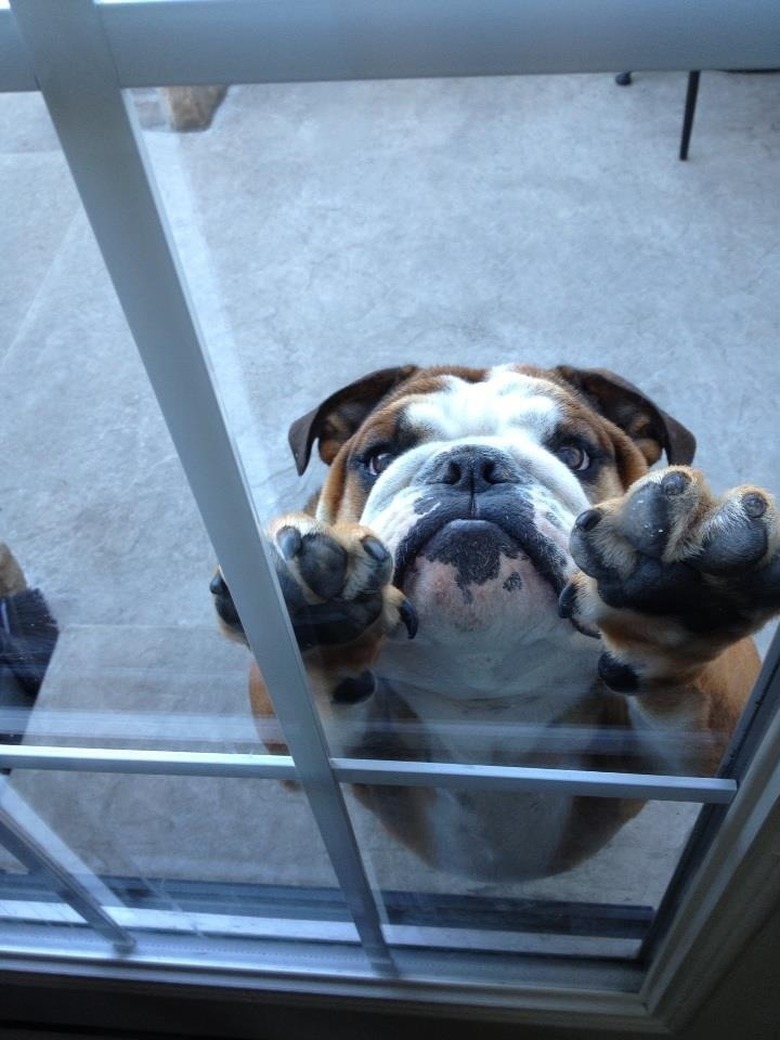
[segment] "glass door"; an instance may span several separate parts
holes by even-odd
[[[364,487],[406,451],[435,468],[447,441],[483,449],[480,478],[495,486],[505,454],[526,459],[519,502],[545,508],[546,545],[600,498],[576,476],[550,478],[528,459],[597,457],[548,418],[563,393],[559,367],[613,370],[643,389],[644,418],[673,415],[698,433],[700,465],[719,493],[748,482],[772,489],[777,470],[776,440],[753,435],[773,421],[774,351],[773,154],[708,146],[708,167],[674,167],[673,121],[681,76],[663,72],[630,95],[596,72],[556,77],[501,75],[478,46],[456,79],[429,54],[428,79],[373,54],[364,33],[294,11],[296,55],[261,49],[254,82],[240,82],[240,33],[253,5],[54,4],[19,0],[12,12],[43,96],[2,95],[18,251],[2,366],[10,394],[5,541],[24,571],[13,636],[27,638],[21,606],[34,606],[33,635],[45,628],[35,690],[8,675],[2,813],[5,948],[16,955],[112,963],[325,980],[500,991],[508,1005],[539,986],[636,995],[774,717],[777,651],[761,633],[762,677],[738,728],[687,720],[663,729],[665,769],[636,728],[634,692],[598,685],[599,641],[550,609],[551,589],[537,589],[537,543],[493,552],[477,536],[462,566],[420,543],[399,594],[384,592],[381,640],[367,648],[328,629],[377,622],[377,575],[390,564],[380,541],[365,532],[355,553],[370,575],[355,597],[309,588],[301,611],[304,538],[329,537],[329,521],[365,496],[364,524],[383,523],[384,498]],[[410,378],[416,365],[415,404],[392,412],[393,436],[361,433],[361,421]],[[198,78],[153,57],[175,24],[198,40]],[[756,77],[724,74],[711,85],[716,98],[761,104]],[[457,605],[425,584],[425,562],[454,574]],[[231,24],[235,74],[208,47]],[[482,608],[483,592],[500,573],[500,605]],[[575,568],[566,561],[548,582],[559,595]],[[525,401],[534,400],[501,419],[509,390]],[[199,127],[186,134],[173,127],[189,110]],[[304,42],[327,40],[319,58]],[[234,19],[208,21],[222,6]]]

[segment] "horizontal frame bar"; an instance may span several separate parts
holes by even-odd
[[[433,0],[342,0],[335,4],[327,0],[198,0],[194,3],[148,0],[101,4],[101,17],[113,50],[122,86],[158,86],[160,69],[166,69],[167,81],[181,84],[473,76],[561,72],[603,72],[616,70],[768,67],[779,59],[780,11],[775,0],[712,0],[682,3],[677,0]]]
[[[381,897],[388,925],[421,926],[488,932],[507,931],[578,936],[638,939],[644,937],[655,913],[651,905],[574,901],[502,895],[497,899],[492,896],[381,888]],[[280,919],[290,924],[297,921],[347,924],[348,912],[340,890],[334,887],[242,882],[226,882],[101,874],[100,880],[110,893],[103,902],[112,908],[117,901],[125,911],[166,911],[175,908],[178,913],[233,919]],[[7,913],[12,906],[17,919],[23,919],[24,906],[37,907],[41,919],[60,905],[56,896],[37,878],[27,875],[5,875],[2,880],[0,895]]]
[[[300,777],[291,757],[285,756],[179,751],[19,745],[0,745],[0,769],[26,769],[94,773],[115,773],[133,775],[160,775],[282,780],[294,780]]]
[[[651,800],[729,803],[737,792],[737,783],[730,779],[707,778],[579,770],[421,762],[407,762],[334,758],[332,762],[335,773],[341,782],[381,784],[395,786],[433,786],[466,790],[535,791],[555,794],[610,798],[642,798]]]
[[[147,86],[562,73],[776,67],[780,62],[780,8],[774,0],[715,0],[681,3],[675,0],[493,0],[342,0],[337,4],[323,0],[189,0],[127,0],[98,4],[99,16],[116,62],[122,88]],[[38,89],[32,65],[8,10],[0,10],[0,92]]]
[[[331,758],[330,762],[335,776],[340,783],[356,783],[392,786],[431,786],[469,790],[533,791],[610,798],[640,798],[655,800],[729,804],[737,792],[737,783],[731,779],[501,766],[340,758]],[[244,778],[283,780],[297,778],[298,774],[292,758],[284,756],[203,752],[3,745],[0,749],[0,767],[85,772]]]
[[[535,1022],[548,1018],[559,1025],[573,1019],[581,1026],[636,1029],[648,1023],[645,1008],[636,996],[643,973],[632,963],[583,958],[565,958],[571,989],[560,988],[560,958],[461,951],[456,960],[446,951],[406,948],[395,949],[401,979],[378,979],[369,971],[357,945],[321,942],[295,942],[222,939],[216,955],[207,938],[195,943],[190,936],[144,934],[131,954],[111,960],[97,943],[88,946],[90,936],[79,937],[85,948],[76,953],[71,940],[58,955],[51,952],[48,925],[38,930],[28,928],[23,952],[3,958],[4,1010],[7,1019],[15,981],[26,981],[34,971],[39,983],[47,974],[67,978],[71,993],[84,985],[89,1000],[100,990],[109,990],[117,1020],[124,1020],[118,1010],[150,993],[165,994],[167,986],[176,985],[180,1010],[178,1023],[190,1021],[184,1001],[191,995],[200,1008],[210,993],[247,995],[253,1001],[266,992],[274,997],[364,1001],[417,1011],[440,1007],[449,1016]],[[129,998],[117,990],[117,984],[126,981],[134,986]],[[262,975],[257,972],[258,962],[265,966]]]
[[[35,739],[42,745],[53,746],[78,744],[88,733],[94,747],[120,740],[123,746],[169,750],[194,744],[225,747],[233,742],[245,745],[257,735],[264,744],[284,742],[278,719],[254,717],[249,727],[246,713],[220,714],[215,729],[215,716],[210,713],[52,710],[36,715]],[[535,747],[562,754],[610,755],[618,750],[623,757],[643,756],[646,749],[638,732],[627,726],[602,727],[580,724],[540,728],[538,724],[484,720],[477,722],[469,719],[469,735],[477,739],[499,736],[516,740],[521,747],[532,740]],[[710,752],[717,750],[719,735],[713,731],[693,733],[682,731],[665,735],[665,745],[669,750]],[[25,735],[33,709],[29,707],[0,707],[0,733]],[[394,729],[389,722],[380,719],[366,720],[365,735],[382,737]],[[436,731],[448,737],[463,734],[462,722],[438,721]],[[403,734],[416,738],[425,735],[425,725],[406,719]]]
[[[460,924],[453,927],[437,923],[390,924],[384,926],[385,936],[393,947],[424,947],[473,952],[477,950],[504,955],[537,953],[556,956],[587,955],[587,946],[593,946],[597,956],[606,957],[606,943],[620,949],[637,948],[640,937],[593,933],[571,934],[561,927],[549,931],[541,927],[525,930],[511,927],[486,929],[477,929]],[[357,944],[359,938],[352,922],[324,922],[315,918],[308,920],[290,920],[280,916],[270,917],[224,914],[184,913],[174,910],[140,910],[119,908],[112,911],[117,924],[135,935],[151,932],[184,935],[207,936],[218,941],[224,937],[260,940],[349,943]],[[78,914],[69,907],[48,903],[4,902],[4,923],[10,926],[82,924]],[[532,950],[540,941],[546,944],[557,942],[557,949]]]

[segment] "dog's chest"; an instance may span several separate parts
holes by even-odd
[[[425,690],[404,691],[404,697],[386,686],[380,692],[374,707],[374,727],[381,729],[385,743],[397,757],[422,761],[486,766],[553,765],[581,768],[585,762],[578,749],[563,749],[556,735],[556,719],[570,711],[577,698],[557,699],[547,690],[538,690],[523,697],[484,697],[456,702]],[[536,877],[551,871],[564,841],[571,811],[571,798],[537,792],[481,790],[446,786],[429,787],[424,809],[427,838],[426,859],[451,873],[493,881]]]
[[[488,882],[531,879],[552,873],[565,839],[571,813],[571,799],[557,795],[545,795],[538,792],[521,793],[470,791],[438,788],[428,805],[429,837],[428,861],[447,872]]]

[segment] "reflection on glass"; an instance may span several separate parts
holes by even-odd
[[[559,617],[555,607],[574,570],[563,548],[576,516],[621,487],[638,455],[687,459],[671,415],[697,432],[700,464],[718,489],[777,477],[777,440],[756,436],[777,398],[775,290],[776,165],[770,152],[738,156],[707,185],[673,175],[665,124],[669,80],[659,77],[643,96],[660,118],[624,119],[604,107],[603,77],[232,87],[211,125],[187,136],[173,133],[164,113],[145,137],[229,419],[261,518],[269,522],[305,504],[346,435],[358,436],[321,509],[326,521],[358,513],[382,538],[357,538],[361,577],[345,622],[362,633],[381,607],[380,634],[347,655],[322,647],[325,632],[345,624],[304,562],[305,522],[276,524],[276,547],[314,592],[296,624],[334,753],[374,758],[646,771],[699,772],[690,762],[715,764],[724,740],[719,725],[662,727],[662,755],[637,746],[627,717],[643,710],[631,697],[590,694],[600,655],[586,616]],[[16,742],[181,750],[255,751],[258,735],[246,694],[248,654],[217,632],[209,588],[215,561],[39,97],[0,97],[4,136],[3,187],[13,255],[2,311],[4,478],[1,539],[21,565],[27,586],[17,587],[7,560],[4,583],[2,731]],[[696,808],[669,804],[591,806],[578,832],[556,800],[485,794],[458,799],[449,789],[399,794],[387,788],[379,818],[349,793],[356,829],[383,903],[393,943],[461,944],[466,927],[507,948],[632,953],[666,883]],[[302,795],[271,782],[17,772],[9,783],[122,902],[172,911],[196,906],[200,883],[240,906],[275,898],[290,915],[298,890],[331,891],[332,879]],[[606,410],[604,384],[583,383],[575,400],[507,371],[419,386],[419,400],[358,431],[367,404],[378,405],[408,363],[471,367],[524,364],[615,370],[647,391],[640,400],[611,380],[612,418],[629,443],[592,419],[593,398]],[[439,511],[434,484],[461,498],[448,526],[466,536],[458,561],[448,536],[415,523]],[[371,394],[353,394],[294,428],[292,456],[286,430],[331,394],[378,369]],[[34,629],[49,637],[32,675],[18,674],[28,649],[29,617],[12,598],[31,589]],[[283,736],[268,717],[258,731],[270,749],[283,749]],[[401,593],[388,591],[384,545],[391,550]],[[507,710],[506,690],[531,691],[522,711]],[[467,440],[470,455],[443,459],[438,448]],[[524,510],[529,542],[506,530]],[[536,650],[502,656],[519,634]],[[648,533],[653,509],[627,519]],[[494,924],[497,912],[519,937],[512,941]],[[255,677],[255,712],[270,709]],[[562,638],[551,669],[550,632]],[[377,669],[377,648],[393,667]],[[599,714],[616,711],[607,731]]]
[[[218,636],[208,591],[214,556],[97,249],[41,97],[35,95],[0,95],[3,192],[15,204],[4,209],[3,224],[15,261],[5,274],[0,347],[4,381],[2,526],[0,530],[0,730],[10,742],[210,750],[244,749],[256,739],[248,717],[244,655]]]
[[[349,803],[353,822],[369,863],[372,880],[383,911],[388,941],[404,945],[557,954],[635,956],[648,930],[700,809],[695,804],[650,802],[603,849],[580,864],[555,876],[518,883],[500,879],[459,877],[428,866],[392,838],[365,809],[359,797],[350,794]]]
[[[0,361],[4,379],[2,527],[0,531],[0,730],[7,744],[229,753],[258,751],[247,695],[246,652],[219,635],[208,588],[214,569],[214,555],[98,252],[42,101],[38,96],[0,96],[4,196],[15,200],[2,213],[15,261],[6,273],[1,311]],[[42,771],[14,767],[0,799],[0,827],[13,799],[23,870],[6,842],[0,865],[0,900],[13,929],[2,936],[6,946],[21,945],[21,924],[71,922],[88,943],[78,908],[79,884],[95,886],[97,906],[107,906],[122,928],[184,926],[170,915],[189,914],[187,927],[203,935],[237,927],[228,917],[345,922],[348,914],[302,792],[277,783],[231,779]],[[111,951],[99,933],[101,956]],[[141,926],[129,911],[147,914]]]
[[[735,544],[712,550],[707,537],[721,515],[708,505],[706,524],[661,516],[663,501],[704,489],[677,487],[675,476],[614,508],[608,522],[581,524],[576,560],[568,552],[576,517],[622,493],[650,467],[691,462],[696,431],[700,463],[717,489],[752,480],[770,486],[776,471],[774,449],[717,451],[721,427],[712,421],[712,397],[726,414],[738,406],[726,351],[713,369],[711,314],[767,368],[769,340],[758,343],[713,287],[732,283],[733,252],[712,249],[704,276],[709,317],[686,325],[685,351],[671,348],[668,331],[692,297],[691,268],[672,231],[693,206],[634,169],[618,193],[603,175],[606,152],[627,147],[607,134],[591,153],[581,127],[594,125],[599,77],[573,77],[555,117],[556,134],[576,144],[575,174],[560,175],[543,134],[535,140],[524,118],[508,136],[514,106],[559,96],[554,82],[525,80],[235,88],[208,130],[185,138],[152,131],[146,136],[203,321],[209,350],[262,515],[269,521],[283,588],[334,756],[688,775],[712,775],[754,679],[758,661],[746,647],[734,660],[736,679],[709,714],[698,710],[701,683],[687,669],[720,653],[719,608],[684,587],[689,558],[674,558],[654,592],[638,578],[643,562],[684,541],[687,553],[734,558]],[[553,797],[399,790],[363,792],[386,829],[447,876],[487,883],[537,877],[585,863],[619,833],[634,841],[650,811],[631,801],[569,802]],[[607,586],[618,560],[623,630],[587,582],[570,582],[579,567]],[[269,695],[255,673],[253,705],[265,733],[274,715]],[[213,587],[222,619],[241,629],[227,587]],[[633,695],[650,668],[664,690],[656,699]],[[627,620],[632,609],[650,610],[653,631],[635,632]],[[331,532],[318,524],[361,521],[372,533]],[[316,523],[297,512],[323,482]],[[709,236],[724,214],[707,211],[699,229]],[[750,291],[741,302],[753,315],[761,311],[760,294]],[[611,624],[611,658],[602,656],[606,625]],[[714,621],[702,638],[701,616]]]
[[[292,787],[250,780],[41,772],[18,769],[3,789],[0,805],[0,840],[7,843],[10,834],[31,873],[23,879],[12,857],[5,857],[0,882],[0,898],[18,902],[12,918],[20,917],[18,901],[50,901],[55,894],[100,932],[105,923],[95,918],[104,907],[118,926],[182,929],[181,913],[190,929],[195,915],[204,915],[202,926],[218,933],[220,927],[237,935],[241,926],[227,923],[227,917],[290,919],[297,921],[348,921],[348,914],[303,795]],[[260,934],[257,924],[246,923],[247,934]],[[294,934],[280,926],[282,936]]]

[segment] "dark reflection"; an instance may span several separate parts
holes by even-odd
[[[4,707],[21,703],[30,704],[39,691],[57,641],[58,629],[41,589],[29,587],[21,567],[7,546],[0,542],[0,706]],[[8,733],[7,738],[12,740],[18,738],[18,733]]]

